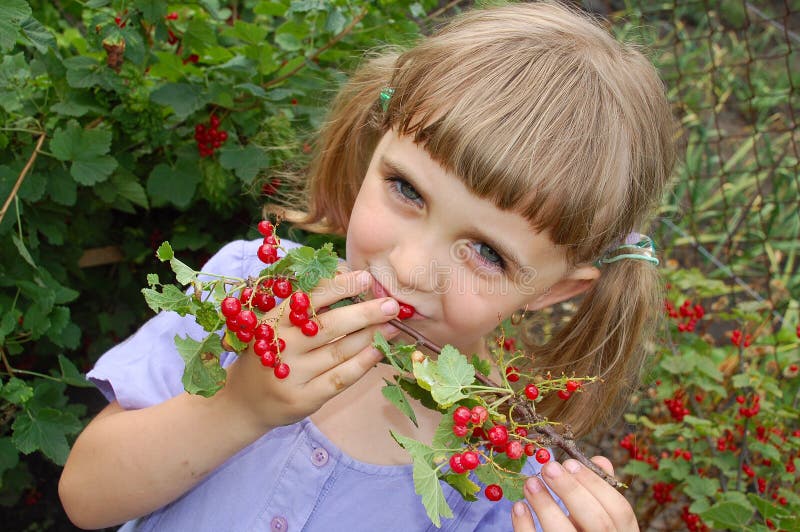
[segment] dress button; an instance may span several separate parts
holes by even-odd
[[[315,466],[320,467],[326,465],[329,459],[329,455],[327,451],[321,447],[313,449],[311,456],[311,461]]]
[[[281,516],[276,516],[271,519],[270,526],[272,532],[288,532],[288,523],[285,517]]]

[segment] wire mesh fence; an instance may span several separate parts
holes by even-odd
[[[665,249],[665,257],[683,267],[696,267],[708,276],[730,283],[732,302],[751,299],[771,310],[777,325],[795,308],[800,289],[798,242],[800,238],[800,134],[798,130],[800,100],[800,1],[747,2],[742,0],[653,2],[632,0],[623,5],[607,5],[615,33],[647,44],[666,84],[680,125],[681,156],[675,175],[675,187],[663,205],[655,232]]]

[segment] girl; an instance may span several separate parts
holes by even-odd
[[[560,5],[535,3],[468,12],[406,53],[385,53],[367,60],[336,98],[309,175],[306,209],[287,213],[300,226],[345,234],[348,271],[321,283],[311,295],[317,309],[367,291],[373,299],[319,314],[320,334],[307,338],[295,328],[284,327],[289,378],[278,381],[252,354],[222,360],[230,373],[225,387],[211,399],[184,394],[180,380],[183,365],[172,340],[177,335],[204,336],[194,321],[166,312],[152,319],[131,338],[103,356],[89,375],[111,402],[77,438],[58,487],[65,509],[76,526],[93,529],[129,521],[122,530],[420,530],[433,529],[414,490],[409,456],[389,437],[389,429],[421,441],[431,441],[440,415],[417,405],[418,429],[381,396],[380,387],[392,373],[370,346],[375,331],[397,338],[399,332],[385,322],[397,316],[399,302],[415,307],[412,326],[439,344],[451,343],[465,353],[489,354],[483,338],[517,309],[535,311],[584,293],[576,315],[546,344],[532,348],[538,370],[600,376],[605,380],[568,400],[548,399],[536,409],[571,426],[579,437],[606,420],[624,403],[643,361],[639,347],[659,301],[652,248],[632,246],[638,239],[628,233],[644,223],[659,200],[671,170],[673,130],[669,108],[656,72],[641,54],[616,42],[593,21]],[[446,486],[446,496],[455,516],[442,523],[445,530],[636,529],[635,515],[623,496],[572,459],[563,463],[527,464],[526,503],[465,502]],[[204,271],[246,277],[263,268],[255,255],[260,241],[229,243],[204,267]],[[609,461],[596,457],[597,464],[612,472]]]

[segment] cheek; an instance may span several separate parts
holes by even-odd
[[[362,190],[358,196],[351,214],[346,237],[346,249],[348,261],[353,268],[360,268],[366,265],[364,261],[369,254],[378,252],[387,245],[390,240],[389,228],[391,227],[387,220],[386,213],[374,207],[380,203],[370,198],[369,190]]]

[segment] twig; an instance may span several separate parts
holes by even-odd
[[[0,346],[0,358],[1,358],[4,365],[9,376],[13,377],[15,376],[13,368],[12,368],[4,350]]]
[[[362,20],[366,15],[369,10],[365,7],[345,28],[324,45],[307,58],[312,61],[317,58],[325,51],[330,48],[352,31],[356,24]],[[286,73],[261,84],[262,88],[267,88],[276,85],[289,78],[305,67],[305,61]]]
[[[46,135],[43,131],[39,137],[38,141],[33,151],[26,164],[20,173],[12,190],[0,211],[0,221],[1,223],[12,201],[16,195],[26,175],[34,163],[37,156],[46,137]]]

